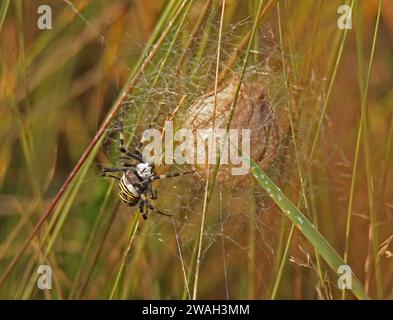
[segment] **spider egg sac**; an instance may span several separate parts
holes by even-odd
[[[248,139],[250,158],[257,162],[264,169],[270,166],[276,157],[280,136],[280,129],[277,122],[276,112],[271,106],[267,97],[266,88],[262,79],[245,77],[241,85],[231,123],[229,129],[235,129],[238,133],[237,139],[228,143],[228,154],[224,160],[220,162],[216,181],[223,186],[247,181],[249,169],[243,174],[233,175],[233,168],[239,168],[242,164],[238,162],[243,160],[233,145],[237,141],[237,146],[242,150],[242,139]],[[218,90],[216,99],[213,91],[197,99],[188,109],[184,117],[183,127],[191,129],[196,138],[205,129],[213,128],[220,129],[226,129],[234,98],[240,77],[234,76]],[[201,178],[206,180],[209,165],[212,174],[215,164],[207,160],[203,163],[199,162],[194,166]],[[208,143],[204,143],[204,148],[194,148],[194,160],[199,156],[208,158],[209,150]],[[216,145],[216,154],[211,159],[216,158],[220,151],[220,140]],[[238,157],[237,162],[231,159],[231,152],[237,153]],[[248,137],[242,135],[242,129],[249,129]]]

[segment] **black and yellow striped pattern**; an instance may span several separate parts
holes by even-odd
[[[136,196],[129,191],[123,180],[124,179],[120,179],[119,185],[119,189],[118,193],[121,200],[130,206],[134,206],[135,205],[139,202],[140,198],[140,196]]]

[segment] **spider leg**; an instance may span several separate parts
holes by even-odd
[[[117,180],[120,180],[120,178],[116,176],[108,174],[103,174],[104,177],[108,177],[113,178]]]
[[[172,216],[171,214],[168,214],[156,209],[154,209],[154,211],[161,215],[169,217],[173,217]]]
[[[145,142],[143,139],[143,135],[142,133],[141,139],[138,145],[135,150],[135,153],[139,155],[143,158],[142,155],[141,149],[143,146]],[[149,124],[148,129],[150,129],[152,128],[154,123],[156,123],[156,121],[161,115],[161,113],[160,113],[152,120],[153,121]]]
[[[122,163],[126,163],[127,164],[123,166],[127,166],[134,167],[137,165],[133,163],[129,163],[128,161],[130,161],[130,157],[126,156],[121,156],[117,159],[123,161]]]
[[[169,173],[165,175],[156,175],[147,179],[148,181],[152,182],[152,181],[165,179],[173,177],[177,177],[182,175],[194,173],[195,171],[196,170],[191,170],[193,171],[179,172]]]
[[[133,168],[136,168],[136,164],[126,163],[128,162],[122,162],[122,164],[121,162],[122,166],[129,168],[131,169],[129,170],[133,170]]]
[[[173,215],[167,214],[159,210],[155,209],[151,203],[149,202],[144,194],[141,194],[141,198],[145,204],[146,206],[146,210],[150,209],[150,210],[162,215],[171,217]]]
[[[119,121],[119,126],[120,130],[119,135],[120,139],[119,140],[119,148],[120,152],[125,153],[127,153],[127,151],[125,147],[124,140],[124,134],[123,123],[122,119],[120,120]]]
[[[129,170],[129,168],[103,168],[101,169],[102,175],[104,175],[109,172],[123,172]]]
[[[153,187],[151,183],[151,181],[149,181],[148,185],[148,189],[150,198],[154,200],[157,199],[157,191],[153,189]]]
[[[141,198],[139,201],[138,205],[139,209],[140,212],[144,220],[148,219],[147,218],[147,206],[146,208],[146,212],[144,211],[145,205],[145,203],[143,199]]]
[[[141,155],[134,153],[130,151],[126,152],[126,154],[127,156],[132,158],[138,161],[139,162],[144,162],[144,161]]]
[[[102,168],[101,173],[103,174],[101,175],[106,175],[106,173],[113,172],[124,172],[128,170],[130,170],[130,168],[125,168],[127,167],[121,168],[121,167],[119,168]]]
[[[135,154],[136,154],[142,157],[141,149],[144,144],[143,138],[143,134],[142,137],[138,145],[135,150]]]
[[[121,120],[119,120],[120,134],[119,132],[120,139],[119,144],[119,148],[120,152],[140,162],[143,162],[142,156],[139,154],[128,151],[127,150],[125,147],[124,140],[124,136],[123,121]]]

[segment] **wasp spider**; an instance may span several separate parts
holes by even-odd
[[[129,206],[131,207],[137,205],[141,214],[144,219],[147,219],[149,209],[150,210],[166,216],[172,216],[154,208],[147,198],[147,193],[151,199],[157,199],[157,194],[152,185],[155,180],[164,179],[178,176],[195,172],[195,170],[179,173],[180,172],[171,173],[164,175],[158,175],[155,171],[154,163],[149,162],[145,160],[143,155],[140,150],[143,145],[142,140],[134,151],[130,151],[126,149],[124,142],[123,124],[120,120],[120,134],[119,149],[123,156],[124,161],[121,167],[115,168],[102,168],[102,175],[113,178],[118,180],[118,194],[121,200]],[[120,177],[110,174],[114,172],[120,172],[123,174]]]

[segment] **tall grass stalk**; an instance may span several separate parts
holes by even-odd
[[[226,78],[233,67],[238,60],[239,56],[243,53],[245,48],[248,43],[249,45],[249,40],[252,35],[252,30],[249,30],[243,38],[239,45],[238,45],[234,51],[234,52],[228,60],[225,65],[225,67],[221,72],[219,76],[219,83],[222,83]],[[267,17],[268,13],[269,14],[277,0],[269,0],[265,6],[264,6],[262,11],[259,16],[258,21],[258,25],[262,24],[263,19]]]
[[[124,253],[122,261],[118,271],[116,277],[113,287],[110,294],[109,300],[112,300],[115,296],[116,292],[118,288],[120,279],[123,274],[124,269],[131,249],[131,246],[134,240],[136,232],[138,228],[139,220],[139,215],[137,211],[134,215],[130,225],[130,229],[129,238],[128,244]]]
[[[95,220],[88,239],[83,251],[78,268],[74,277],[75,279],[72,284],[68,298],[72,299],[79,284],[81,279],[83,269],[87,262],[89,253],[93,244],[93,241],[97,233],[100,223],[103,218],[106,211],[108,202],[112,194],[112,190],[114,182],[113,179],[108,187],[101,205],[97,216]]]
[[[284,268],[286,264],[288,254],[290,246],[292,241],[295,228],[295,224],[293,222],[290,230],[287,240],[284,251],[281,258],[281,263],[280,261],[279,265],[273,286],[271,294],[270,299],[273,300],[276,298],[283,272]]]
[[[205,194],[204,198],[202,215],[200,229],[198,237],[197,246],[198,247],[197,252],[195,266],[195,272],[193,292],[192,299],[195,300],[197,299],[198,284],[201,259],[202,246],[206,215],[208,206],[208,196],[210,189],[210,175],[211,171],[209,166],[207,175],[207,179],[205,187]],[[221,14],[219,31],[216,62],[216,71],[214,91],[214,100],[213,123],[213,129],[215,126],[215,120],[217,103],[217,99],[218,79],[220,59],[221,45],[221,39],[223,24],[225,9],[225,5],[226,1],[223,0],[221,6]]]
[[[379,247],[377,220],[375,208],[373,180],[373,170],[371,166],[370,136],[369,129],[368,100],[368,90],[371,71],[375,50],[382,5],[382,0],[379,0],[378,5],[378,10],[375,27],[367,74],[365,83],[363,77],[359,77],[359,81],[361,96],[361,107],[363,115],[363,121],[362,125],[364,126],[363,132],[364,150],[366,167],[367,189],[370,219],[369,232],[369,246],[370,248],[365,267],[366,277],[366,282],[365,287],[368,292],[369,284],[371,278],[372,270],[374,270],[378,298],[382,300],[383,294],[383,290],[382,277],[379,260],[377,258]],[[363,60],[359,60],[359,68],[362,68],[363,64]],[[363,72],[359,72],[360,76],[363,76]],[[373,261],[373,267],[371,267],[371,261]]]
[[[382,1],[379,1],[379,5],[371,50],[368,68],[366,79],[364,84],[363,77],[364,72],[362,71],[363,59],[359,58],[362,56],[362,50],[359,46],[360,42],[360,19],[357,25],[357,48],[359,67],[359,80],[361,96],[361,113],[357,135],[351,183],[348,206],[346,223],[345,236],[344,259],[344,263],[348,262],[351,223],[355,186],[357,176],[358,164],[361,141],[363,134],[363,130],[365,130],[365,121],[367,110],[367,98],[370,74],[375,51],[376,40],[378,32],[380,13]],[[345,289],[342,292],[342,299],[345,299]],[[369,151],[366,146],[365,154],[368,160],[367,155]],[[369,186],[369,174],[367,174],[368,186]],[[370,224],[374,223],[373,218]],[[360,12],[359,7],[357,11]],[[369,194],[371,191],[369,187]],[[373,217],[373,213],[370,213]]]
[[[116,205],[113,209],[102,236],[100,240],[96,250],[91,258],[91,262],[86,269],[80,282],[79,289],[74,295],[75,299],[79,299],[83,296],[88,285],[99,257],[102,251],[108,235],[111,228],[116,217],[117,210],[118,208],[119,200]]]
[[[313,140],[309,156],[310,162],[313,158],[316,147],[318,142],[323,121],[324,121],[330,96],[332,91],[333,86],[335,83],[336,76],[341,59],[347,37],[348,29],[344,29],[342,37],[340,43],[333,70],[330,79],[325,99],[324,100],[316,131]],[[353,12],[355,0],[352,0],[350,7]]]
[[[281,21],[280,3],[277,3],[277,13],[281,56],[281,62],[285,88],[287,93],[286,97],[286,101],[291,132],[294,149],[296,165],[301,187],[301,195],[300,195],[298,207],[300,206],[303,200],[306,213],[309,209],[306,194],[306,188],[303,173],[303,169],[301,165],[294,123],[292,114],[294,113],[293,109],[291,105],[289,87],[290,89],[289,81],[289,77],[287,73],[287,68],[285,60],[284,51],[283,35]],[[274,299],[277,293],[278,287],[281,280],[282,271],[286,262],[287,254],[292,240],[293,232],[293,225],[291,226],[291,230],[289,234],[283,256],[281,257],[281,249],[285,224],[282,220],[282,228],[281,228],[279,241],[277,249],[277,261],[278,268],[276,276],[274,280],[273,287],[271,295],[271,299]],[[319,279],[322,288],[324,284],[322,277],[322,272],[320,268],[318,268]],[[318,265],[319,267],[319,256],[317,252],[315,252]],[[278,260],[281,258],[281,262]]]
[[[348,29],[344,29],[342,32],[342,35],[338,43],[337,52],[333,58],[334,64],[331,73],[329,77],[329,82],[326,94],[323,101],[321,113],[318,120],[317,127],[312,140],[311,149],[308,157],[310,165],[314,162],[313,161],[317,145],[320,138],[320,134],[322,127],[323,122],[326,116],[327,109],[333,87],[336,81],[336,77],[343,53],[348,31]],[[307,177],[309,186],[310,194],[310,205],[313,221],[317,229],[318,227],[318,222],[316,212],[315,187],[313,173],[311,171],[311,166],[307,171]],[[319,279],[321,284],[322,289],[324,289],[324,282],[322,273],[320,260],[318,254],[316,254],[316,261]],[[351,10],[353,10],[355,1],[352,0],[350,6]]]
[[[249,227],[249,235],[248,266],[248,299],[256,299],[256,269],[257,265],[256,261],[257,241],[257,201],[255,195],[255,184],[253,180],[250,187],[251,199],[249,209],[249,219],[248,223]]]
[[[176,226],[175,218],[173,217],[172,216],[172,221],[175,235],[176,239],[177,249],[178,247],[179,258],[181,263],[181,267],[184,281],[184,289],[187,293],[189,301],[190,299],[191,301],[191,295],[188,280],[185,265],[181,247],[179,236],[177,231]]]
[[[209,168],[206,186],[205,191],[205,195],[201,223],[200,231],[198,237],[198,247],[195,266],[194,291],[193,289],[193,300],[197,299],[198,286],[200,265],[201,261],[202,243],[203,234],[206,214],[212,191],[215,185],[215,181],[217,174],[220,161],[218,161],[214,169],[211,187],[210,187],[210,168]],[[255,18],[248,43],[239,79],[239,82],[236,88],[233,99],[231,105],[231,109],[229,114],[226,129],[227,134],[233,117],[233,116],[239,94],[241,85],[243,80],[246,69],[251,48],[258,24],[260,15],[262,10],[263,0],[260,0]],[[218,73],[216,75],[216,86],[219,81],[217,78]],[[217,95],[217,91],[215,91],[215,96]]]
[[[98,131],[69,175],[57,193],[53,201],[44,213],[43,213],[26,240],[21,247],[3,273],[0,279],[0,288],[2,286],[9,275],[28,247],[31,241],[38,232],[44,223],[52,213],[55,207],[81,168],[88,160],[92,161],[94,154],[91,153],[95,147],[100,144],[105,133],[111,122],[122,106],[128,94],[130,94],[141,77],[146,68],[150,65],[151,61],[156,54],[172,28],[175,22],[188,1],[183,1],[180,6],[176,11],[163,32],[145,59],[136,73],[128,79],[123,89],[115,102],[113,107]]]

